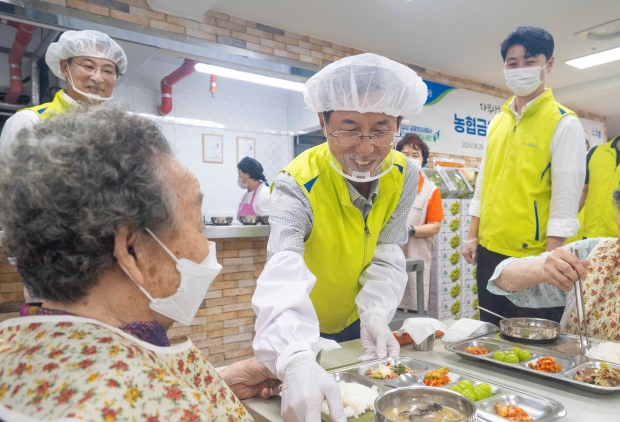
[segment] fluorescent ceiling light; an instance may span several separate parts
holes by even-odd
[[[297,91],[302,91],[304,83],[297,82],[265,76],[252,73],[235,70],[217,66],[201,63],[195,64],[195,70],[201,72],[209,74],[213,74],[224,77],[250,82]]]
[[[566,61],[566,64],[575,67],[579,69],[583,69],[607,63],[618,60],[620,60],[620,47],[587,56],[572,60]]]

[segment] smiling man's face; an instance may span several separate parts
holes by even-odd
[[[67,81],[67,92],[70,97],[78,101],[86,101],[86,98],[74,90],[72,85],[68,80],[70,77],[76,89],[83,92],[99,96],[105,98],[112,96],[116,81],[118,76],[115,64],[110,60],[92,57],[79,56],[74,57],[70,60],[61,60],[61,70]]]
[[[372,133],[385,132],[397,132],[399,127],[399,118],[382,113],[363,113],[352,111],[332,111],[326,122],[321,113],[319,116],[321,126],[328,140],[331,153],[336,158],[346,174],[352,175],[352,172],[369,173],[373,176],[392,148],[392,144],[386,145],[377,145],[365,138],[353,145],[343,145],[343,136],[333,136],[337,132],[358,132],[367,137]]]

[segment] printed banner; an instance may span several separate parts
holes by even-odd
[[[582,118],[579,119],[584,129],[584,135],[590,148],[599,145],[608,141],[607,137],[606,139],[605,127],[604,123]]]
[[[423,111],[411,121],[405,121],[401,127],[401,133],[415,133],[428,143],[431,152],[482,158],[485,139],[488,126],[493,117],[500,111],[505,100],[501,98],[468,90],[456,88],[451,86],[424,80],[428,88],[428,98]]]

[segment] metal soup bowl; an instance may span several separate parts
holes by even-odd
[[[560,324],[551,320],[535,318],[512,318],[500,320],[500,331],[502,335],[511,340],[528,343],[551,343],[556,341],[560,336]]]
[[[233,219],[233,217],[211,217],[211,222],[215,225],[229,225],[232,223]]]
[[[269,216],[260,216],[259,218],[260,222],[264,225],[269,225]]]
[[[464,396],[450,390],[436,387],[405,387],[391,390],[379,396],[375,401],[375,421],[380,422],[395,422],[396,420],[386,416],[385,412],[390,409],[403,405],[420,404],[431,404],[436,403],[454,410],[464,415],[464,418],[458,422],[474,422],[476,419],[476,408],[473,402]]]
[[[258,224],[259,220],[259,216],[254,216],[239,216],[238,219],[242,224],[247,225],[254,225]]]

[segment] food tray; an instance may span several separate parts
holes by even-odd
[[[547,345],[531,345],[508,341],[495,334],[466,339],[444,345],[446,350],[453,352],[466,359],[486,362],[554,380],[576,388],[599,394],[610,394],[620,392],[620,387],[604,387],[585,383],[574,379],[575,372],[580,369],[599,365],[602,361],[584,356],[579,353],[579,340],[578,336],[563,334],[557,342]],[[493,359],[494,352],[498,350],[506,351],[515,346],[532,353],[532,358],[526,361],[518,363],[507,363]],[[562,367],[562,371],[557,373],[547,373],[530,368],[528,364],[545,356],[553,357]],[[490,350],[490,354],[474,355],[465,352],[465,348],[470,346],[481,346]],[[590,340],[591,347],[598,345],[602,341]],[[609,363],[611,367],[618,368],[620,365]]]
[[[509,420],[497,416],[492,408],[496,402],[502,405],[517,405],[527,411],[529,415],[535,418],[535,422],[551,422],[563,418],[566,414],[566,409],[560,402],[538,395],[492,382],[488,382],[483,379],[449,367],[450,371],[448,375],[452,381],[448,384],[439,388],[449,388],[455,385],[462,379],[469,380],[475,385],[485,382],[491,386],[493,396],[475,402],[477,412],[476,417],[478,422],[505,422]],[[412,375],[410,384],[398,383],[399,387],[424,385],[422,381],[424,373],[441,368],[438,365],[416,359],[402,357],[376,360],[343,367],[328,371],[337,381],[354,382],[367,386],[376,385],[380,394],[390,388],[386,381],[373,379],[363,376],[366,369],[376,367],[380,364],[390,363],[395,364],[400,363],[420,372]],[[362,422],[374,421],[374,412],[369,411],[355,419],[350,417],[349,421]],[[329,417],[322,413],[322,421],[329,421]]]

